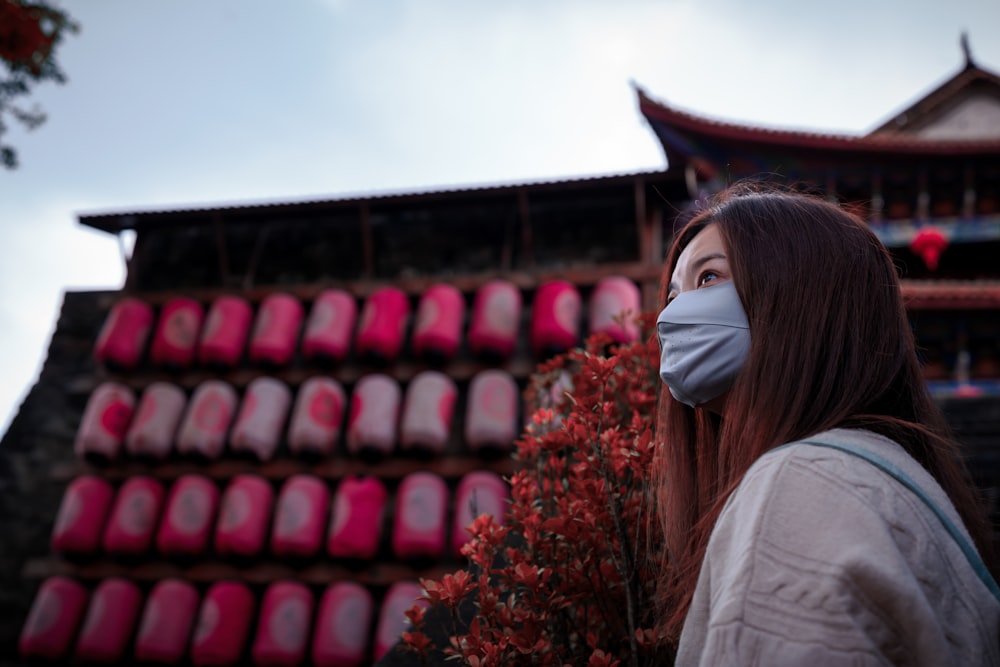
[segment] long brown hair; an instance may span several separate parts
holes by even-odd
[[[706,225],[717,224],[725,245],[733,280],[748,317],[751,339],[749,357],[730,391],[721,417],[701,408],[690,408],[661,391],[658,426],[662,448],[655,473],[670,565],[665,571],[661,597],[665,633],[676,641],[686,614],[711,531],[725,502],[751,466],[761,455],[780,445],[836,427],[866,428],[892,438],[934,476],[953,502],[991,571],[995,572],[991,528],[942,415],[929,393],[918,362],[895,268],[888,252],[864,222],[832,203],[812,196],[756,189],[742,184],[721,195],[717,204],[696,215],[679,232],[669,254],[659,303],[666,304],[666,287],[681,252]]]

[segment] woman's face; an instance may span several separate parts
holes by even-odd
[[[708,225],[693,238],[679,256],[668,286],[667,304],[681,293],[723,283],[732,280],[732,276],[723,240],[717,224],[713,223]],[[723,414],[728,391],[700,406],[718,414]]]
[[[732,276],[726,253],[726,249],[718,225],[714,223],[708,225],[694,237],[680,255],[668,285],[667,303],[681,293],[731,280]]]

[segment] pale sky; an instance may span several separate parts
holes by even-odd
[[[63,4],[83,26],[58,52],[69,83],[38,87],[31,99],[50,115],[47,124],[28,134],[15,127],[6,137],[19,150],[21,167],[0,177],[0,433],[37,377],[66,290],[121,287],[124,269],[116,238],[79,226],[77,214],[310,198],[610,174],[666,166],[660,147],[637,110],[633,81],[657,99],[718,119],[768,126],[854,134],[868,131],[942,82],[962,67],[959,34],[967,29],[977,63],[1000,72],[1000,0],[844,0],[833,2],[714,0],[541,0],[485,3],[454,0],[207,0],[97,0]]]

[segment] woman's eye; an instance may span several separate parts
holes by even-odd
[[[718,278],[718,274],[712,271],[705,271],[699,278],[698,283],[698,287],[703,286],[712,281]]]

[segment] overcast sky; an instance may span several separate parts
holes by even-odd
[[[282,201],[365,192],[397,191],[614,173],[666,166],[660,147],[638,112],[631,81],[656,98],[700,114],[750,124],[852,134],[868,131],[955,73],[963,64],[958,35],[967,29],[977,63],[1000,71],[1000,0],[841,0],[835,3],[788,0],[555,1],[363,0],[101,0],[64,4],[83,27],[57,54],[70,80],[65,86],[45,84],[31,98],[49,113],[48,123],[28,134],[14,128],[6,137],[20,151],[21,168],[0,175],[0,433],[37,376],[66,290],[121,287],[123,266],[116,238],[80,227],[77,214],[251,201]]]

